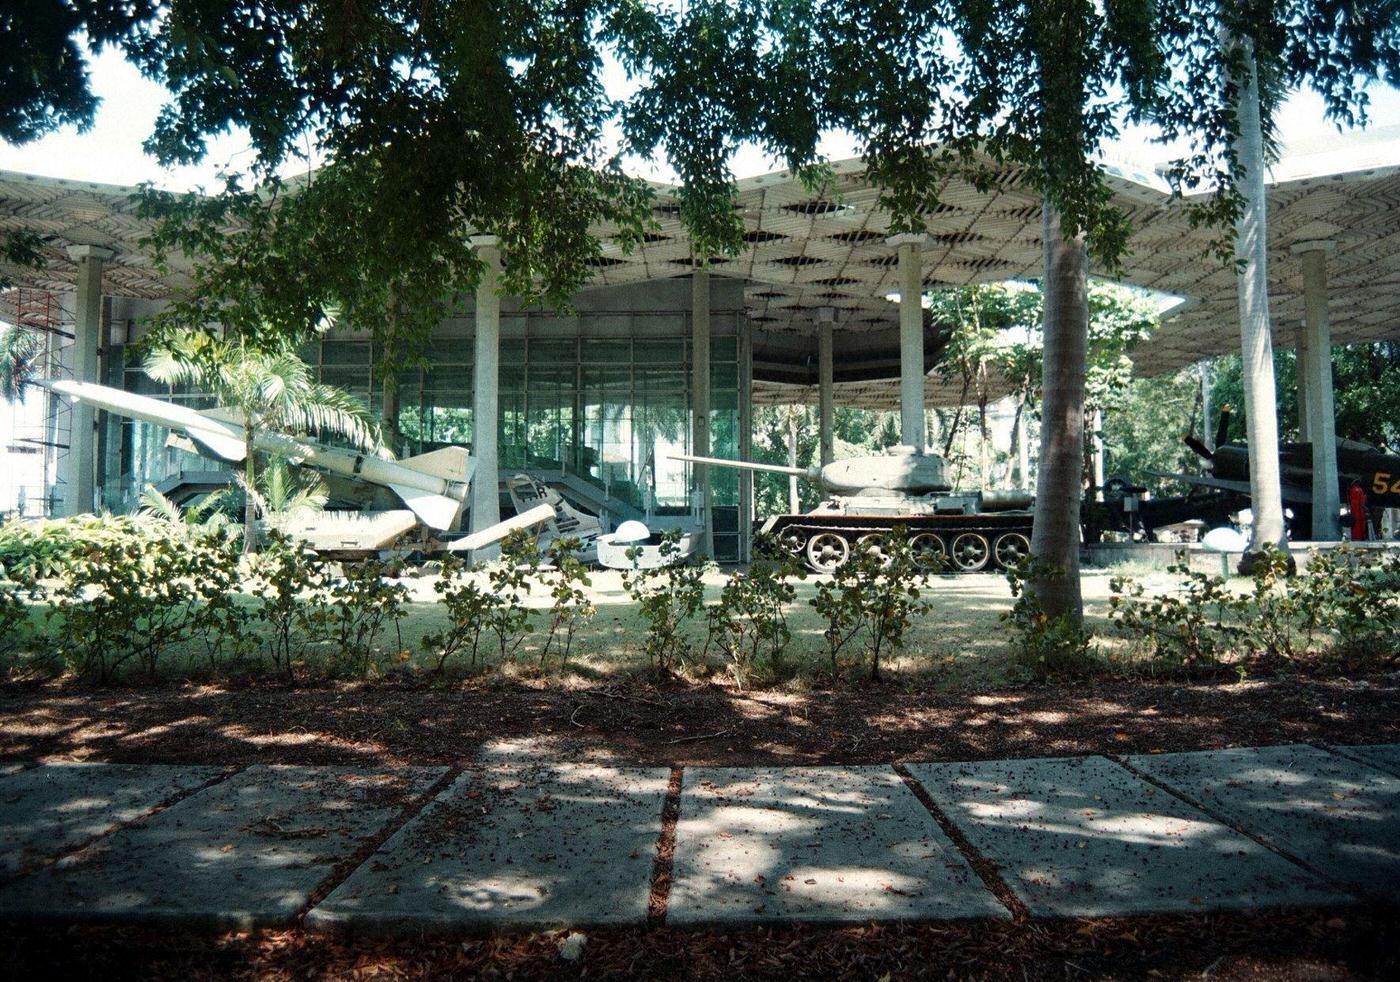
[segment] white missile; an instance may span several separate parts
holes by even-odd
[[[476,464],[462,447],[449,447],[401,460],[387,460],[355,450],[329,447],[309,439],[261,430],[254,435],[254,449],[281,456],[293,463],[392,489],[427,526],[440,530],[450,528],[461,514]],[[246,451],[242,424],[237,417],[222,409],[202,411],[95,383],[69,380],[50,380],[37,383],[64,397],[129,418],[161,426],[186,437],[207,455],[232,462],[242,461]]]
[[[448,551],[459,552],[480,549],[504,540],[511,532],[522,529],[530,530],[551,522],[556,518],[555,508],[549,504],[541,504],[489,527],[447,544]]]

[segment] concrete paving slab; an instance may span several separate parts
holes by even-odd
[[[227,770],[215,767],[156,765],[119,765],[76,763],[56,763],[13,772],[0,779],[0,879],[19,875],[64,852],[138,818],[178,794],[196,788]]]
[[[1035,915],[1098,916],[1279,906],[1345,903],[1350,899],[1290,862],[1102,757],[994,761],[978,763],[908,765],[911,773],[978,850],[997,864],[1007,884]]]
[[[1370,892],[1400,899],[1400,779],[1383,771],[1310,746],[1296,745],[1265,748],[1136,756],[1127,759],[1130,764],[1246,830],[1298,858],[1327,877]]]
[[[343,767],[254,766],[143,821],[129,826],[39,872],[0,887],[0,916],[56,920],[119,920],[240,928],[288,925],[335,866],[396,817],[412,798],[427,791],[445,768],[408,768],[386,773]]]
[[[645,921],[669,772],[663,768],[644,769],[564,764],[549,766],[490,766],[467,771],[394,836],[307,916],[307,928],[386,934],[452,929],[461,931],[636,923]]]
[[[779,921],[860,922],[1009,916],[904,782],[890,767],[688,768],[684,775],[667,917],[668,924],[736,924]]]
[[[1358,760],[1396,776],[1400,776],[1400,744],[1391,744],[1387,745],[1339,746],[1334,748],[1339,754]]]

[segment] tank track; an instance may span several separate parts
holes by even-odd
[[[915,551],[915,561],[931,572],[968,573],[1004,569],[1028,556],[1033,516],[1028,512],[983,513],[979,514],[884,516],[856,515],[778,515],[765,522],[762,531],[775,537],[789,551],[803,559],[811,570],[827,574],[845,562],[862,539],[886,535],[897,527],[904,528]]]

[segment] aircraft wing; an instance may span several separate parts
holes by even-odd
[[[1150,472],[1153,476],[1179,481],[1196,486],[1235,492],[1247,497],[1251,494],[1250,482],[1232,481],[1207,476],[1172,473]],[[1286,504],[1311,505],[1312,501],[1310,489],[1287,484],[1281,484],[1281,497]]]

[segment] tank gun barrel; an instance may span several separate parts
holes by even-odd
[[[787,475],[816,481],[820,480],[820,472],[804,468],[781,465],[740,461],[679,453],[669,454],[670,459],[727,467],[738,469]]]

